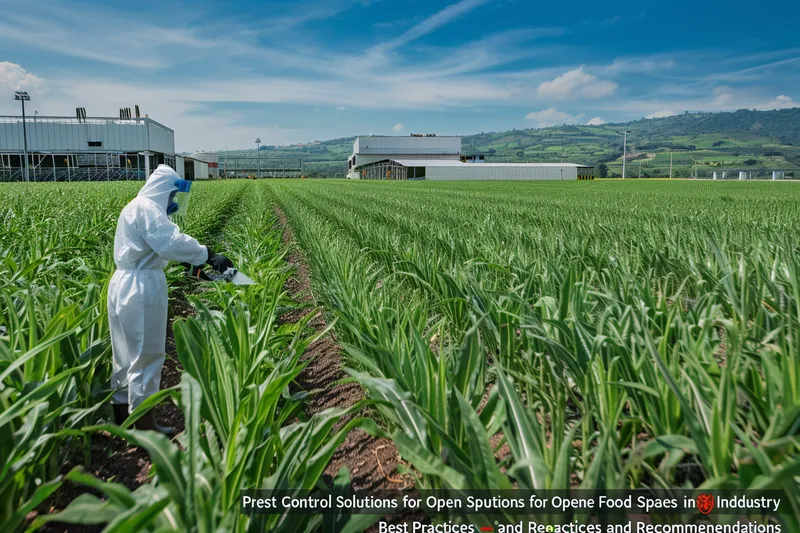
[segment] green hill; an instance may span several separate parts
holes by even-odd
[[[786,176],[800,178],[800,108],[770,111],[741,110],[725,113],[695,113],[656,119],[643,119],[626,123],[597,126],[581,126],[577,125],[483,133],[463,136],[462,143],[464,153],[483,153],[488,161],[531,162],[572,162],[593,165],[606,164],[610,176],[620,176],[622,164],[622,132],[629,130],[627,176],[664,177],[669,176],[670,154],[673,162],[673,177],[687,177],[696,171],[700,177],[709,176],[713,171],[748,170],[764,175],[772,169],[799,169]],[[302,158],[309,174],[330,177],[344,177],[346,170],[346,159],[352,153],[353,136],[302,146],[294,146],[283,148],[284,154]],[[282,151],[281,147],[262,147],[268,156],[276,156]]]

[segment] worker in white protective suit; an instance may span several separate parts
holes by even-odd
[[[214,253],[195,239],[181,232],[180,228],[170,220],[169,215],[179,211],[181,201],[186,204],[188,197],[175,201],[177,193],[188,193],[191,183],[181,179],[173,169],[165,165],[159,165],[133,200],[124,207],[118,220],[114,245],[114,260],[117,268],[109,283],[107,304],[113,354],[113,371],[111,386],[116,390],[112,398],[115,420],[119,424],[147,398],[159,390],[162,367],[165,357],[168,310],[167,284],[164,269],[170,260],[194,265],[210,264],[219,273],[232,266],[230,259]],[[155,421],[154,414],[151,410],[135,422],[135,428],[157,430],[169,435],[173,433],[172,429],[158,426]]]

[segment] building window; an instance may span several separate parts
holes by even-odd
[[[88,146],[91,147],[102,147],[102,141],[88,141]]]

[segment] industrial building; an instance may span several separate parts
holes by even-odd
[[[594,180],[594,169],[590,166],[568,163],[487,163],[483,156],[472,155],[468,156],[461,154],[461,137],[442,137],[429,134],[406,137],[378,136],[358,137],[354,143],[354,150],[348,161],[348,179],[396,180]]]
[[[428,134],[426,135],[412,135],[407,137],[393,136],[373,136],[357,137],[354,143],[353,153],[348,160],[348,179],[360,179],[365,177],[362,172],[368,165],[399,158],[407,160],[430,160],[459,161],[461,156],[461,137],[439,136]]]
[[[211,176],[211,168],[209,162],[198,159],[194,157],[180,155],[176,155],[174,168],[180,177],[189,181],[207,179]]]
[[[131,116],[130,110],[120,110],[120,118],[98,117],[87,117],[84,108],[77,108],[75,117],[30,115],[24,119],[20,116],[0,116],[0,181],[82,181],[144,179],[160,164],[166,164],[174,168],[184,179],[201,179],[208,176],[208,163],[200,158],[176,156],[173,130],[147,117]]]
[[[207,167],[207,177],[215,178],[219,178],[219,159],[216,152],[195,152],[191,157],[195,160],[201,162],[206,163]]]

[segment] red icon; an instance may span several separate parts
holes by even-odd
[[[711,513],[714,507],[714,498],[713,494],[701,494],[696,497],[697,508],[700,513],[707,515]]]

